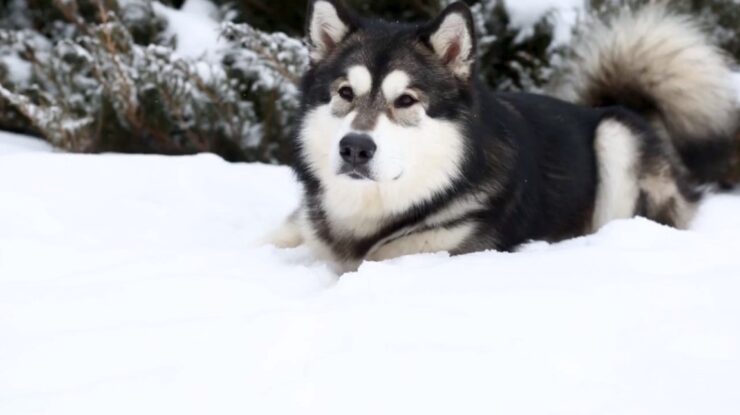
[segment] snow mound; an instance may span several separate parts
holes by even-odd
[[[36,152],[49,152],[53,151],[52,146],[40,139],[19,134],[16,134],[4,131],[0,131],[0,156],[23,153]]]
[[[287,168],[227,163],[212,155],[182,157],[25,153],[7,154],[0,163],[0,414],[35,414],[407,414],[494,413],[517,414],[736,414],[740,408],[740,261],[740,194],[709,197],[690,231],[679,231],[641,219],[613,222],[596,234],[556,244],[533,242],[517,253],[486,252],[451,258],[445,254],[416,255],[382,263],[367,263],[339,279],[302,249],[248,248],[252,242],[281,221],[297,203],[298,189]]]

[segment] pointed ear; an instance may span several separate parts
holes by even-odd
[[[309,3],[309,7],[307,15],[306,31],[309,42],[311,58],[313,62],[317,62],[323,59],[332,52],[341,41],[345,39],[350,32],[354,30],[353,18],[341,2],[341,0],[314,0]]]
[[[456,2],[447,7],[439,16],[422,30],[422,40],[453,73],[462,79],[468,79],[472,74],[476,56],[476,40],[473,16],[468,6],[462,2]]]

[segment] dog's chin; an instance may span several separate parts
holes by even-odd
[[[373,177],[368,168],[360,167],[356,167],[348,165],[344,165],[337,172],[338,176],[348,178],[352,180],[363,181],[376,181]]]
[[[344,173],[343,176],[348,177],[348,178],[353,180],[370,181],[375,181],[373,178],[368,175],[355,171],[351,171],[353,172]]]
[[[354,168],[350,166],[342,166],[337,173],[338,176],[347,178],[354,181],[366,181],[379,183],[388,182],[394,182],[400,179],[404,175],[401,173],[389,180],[382,180],[378,178],[373,176],[368,169],[360,168]]]

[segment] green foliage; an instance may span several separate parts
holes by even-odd
[[[214,2],[229,12],[230,20],[247,23],[261,30],[270,32],[277,31],[285,33],[295,37],[302,36],[305,24],[306,0],[283,0],[279,1],[251,0],[215,0]],[[436,0],[376,0],[372,1],[362,0],[347,0],[345,3],[362,14],[376,16],[392,20],[415,21],[428,19],[435,15],[440,9],[440,2]]]
[[[282,114],[296,114],[297,90],[294,84],[307,63],[307,54],[301,42],[283,35],[269,35],[246,27],[250,41],[231,46],[231,53],[224,53],[222,62],[180,58],[163,40],[165,27],[148,2],[126,2],[122,8],[114,3],[109,11],[99,2],[97,12],[82,7],[84,3],[68,2],[49,3],[46,15],[60,20],[47,22],[48,33],[65,33],[64,37],[57,35],[44,36],[33,30],[0,30],[0,53],[31,65],[31,79],[25,82],[12,82],[5,66],[3,86],[0,90],[0,103],[4,109],[0,128],[39,134],[59,148],[83,152],[115,151],[124,152],[178,154],[212,151],[234,161],[286,161],[285,143],[290,118]],[[38,10],[27,15],[34,17],[42,12]],[[273,74],[268,86],[266,78]]]
[[[0,83],[0,128],[41,136],[62,149],[83,152],[109,151],[178,154],[212,151],[230,160],[288,162],[290,157],[289,140],[299,107],[297,82],[309,63],[302,39],[305,21],[306,0],[213,0],[223,22],[223,47],[202,59],[181,57],[172,50],[177,44],[166,19],[149,0],[0,0]],[[502,0],[467,0],[474,13],[479,39],[481,76],[492,86],[500,90],[541,91],[557,73],[564,46],[554,44],[553,16],[548,15],[525,31],[513,25]],[[740,58],[740,4],[731,0],[672,0],[678,9],[700,15],[716,40],[733,56]],[[431,18],[452,0],[347,0],[351,7],[365,15],[413,22]],[[650,0],[590,0],[591,11],[610,14],[627,3],[638,5]],[[180,9],[184,0],[159,0],[163,4]],[[28,76],[20,76],[11,69],[20,65],[29,67]]]
[[[548,15],[535,24],[529,33],[524,34],[519,28],[513,27],[506,9],[503,0],[488,0],[474,5],[472,9],[478,21],[479,47],[479,56],[482,75],[489,85],[499,90],[538,91],[548,82],[553,70],[553,62],[563,51],[554,44],[554,27]]]

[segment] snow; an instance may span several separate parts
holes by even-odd
[[[218,18],[219,14],[218,7],[213,3],[207,0],[186,0],[182,6],[180,10],[184,13],[198,15],[204,15],[209,17],[214,20]]]
[[[168,33],[176,38],[176,51],[180,57],[199,59],[203,57],[212,62],[219,58],[217,52],[223,43],[219,36],[219,13],[217,7],[211,2],[207,0],[187,0],[180,10],[175,9],[157,2],[152,2],[155,12],[166,19],[168,23]],[[506,0],[505,5],[510,14],[512,26],[523,29],[519,36],[520,40],[530,35],[535,24],[544,16],[549,14],[555,29],[554,36],[554,45],[566,44],[572,36],[572,29],[585,8],[584,0]],[[489,8],[493,8],[494,2],[490,2]]]
[[[0,56],[0,64],[6,67],[8,72],[8,81],[14,84],[21,85],[28,83],[31,78],[32,67],[30,63],[21,59],[18,55],[13,53],[4,56]]]
[[[556,244],[536,242],[513,254],[489,252],[450,258],[445,254],[416,255],[382,263],[366,263],[356,272],[338,278],[304,249],[284,250],[250,245],[282,220],[297,203],[298,189],[287,168],[227,163],[212,154],[185,157],[61,154],[35,150],[21,138],[9,152],[14,136],[3,136],[0,172],[0,413],[5,414],[343,414],[491,414],[736,414],[740,408],[740,261],[740,193],[708,197],[690,231],[678,231],[639,218],[611,223],[597,234]]]
[[[49,152],[53,150],[51,145],[40,139],[19,134],[9,133],[11,132],[0,131],[0,156],[24,153]]]
[[[740,102],[740,72],[736,72],[733,77],[733,80],[736,86],[736,88],[738,92],[738,102]]]
[[[740,410],[740,261],[740,193],[708,196],[689,232],[674,230],[640,218],[613,222],[594,235],[554,244],[533,242],[516,253],[487,252],[457,257],[442,254],[416,255],[382,263],[365,263],[357,272],[338,277],[303,248],[284,250],[252,245],[287,216],[298,202],[298,187],[287,168],[250,164],[230,164],[211,154],[186,157],[63,154],[34,138],[0,132],[0,414],[330,414],[693,414],[734,415]],[[177,53],[186,58],[215,57],[219,29],[207,0],[188,0],[180,11],[153,2],[178,40]],[[577,0],[506,1],[516,25],[527,28],[554,5],[560,36],[566,40],[580,4]]]
[[[511,19],[511,23],[513,27],[518,27],[523,29],[519,36],[520,39],[530,35],[533,28],[536,23],[541,20],[543,16],[550,14],[555,31],[553,41],[554,45],[560,45],[565,44],[572,38],[572,28],[577,22],[584,9],[585,5],[583,0],[505,0],[505,4]]]
[[[217,59],[216,53],[220,45],[220,28],[219,23],[215,18],[217,14],[217,8],[207,0],[187,0],[180,11],[157,2],[152,3],[155,13],[165,18],[168,23],[167,33],[176,37],[176,51],[180,57],[197,59],[204,58],[210,61]]]

